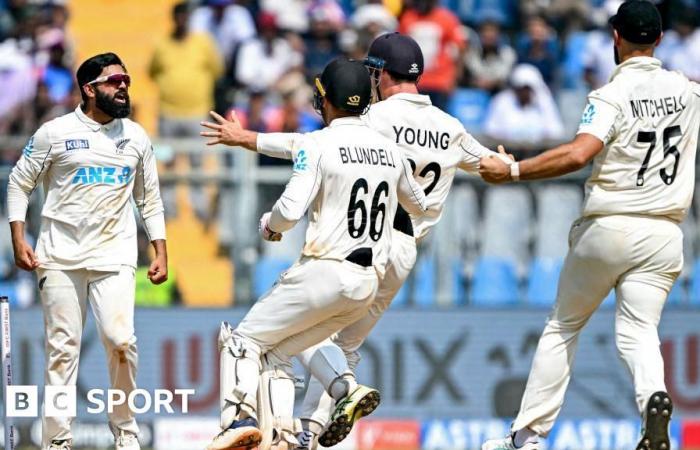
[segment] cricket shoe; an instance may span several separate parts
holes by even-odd
[[[137,436],[133,433],[122,430],[119,430],[118,434],[115,437],[115,450],[140,450],[140,445],[138,441]]]
[[[72,440],[70,439],[67,439],[63,440],[55,440],[51,441],[50,446],[49,444],[48,450],[71,450],[72,448]]]
[[[345,439],[352,429],[355,422],[361,418],[370,414],[377,408],[380,402],[380,395],[378,391],[372,388],[359,384],[355,390],[345,397],[339,400],[329,422],[319,437],[319,444],[324,447],[332,447]]]
[[[246,419],[234,421],[228,428],[217,435],[205,450],[243,450],[250,449],[259,445],[262,440],[262,434],[258,426],[257,420],[253,418],[246,418]]]
[[[310,430],[304,430],[296,435],[297,440],[299,441],[299,445],[293,448],[295,450],[316,450],[318,442],[318,435]]]
[[[538,443],[527,443],[520,447],[516,447],[513,441],[513,437],[514,436],[510,435],[504,438],[489,440],[483,443],[480,450],[538,450]]]
[[[669,425],[673,409],[673,403],[668,393],[661,391],[652,394],[643,413],[642,436],[636,448],[638,450],[670,450]]]

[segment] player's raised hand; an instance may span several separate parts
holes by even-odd
[[[27,242],[26,240],[21,240],[16,242],[13,241],[13,245],[14,257],[16,266],[24,270],[31,271],[35,270],[40,265],[31,246]]]
[[[498,155],[489,155],[481,158],[479,172],[483,180],[488,181],[486,182],[497,184],[510,181],[510,164],[512,164],[514,160],[513,156],[508,154],[503,146],[498,145]]]
[[[167,261],[164,257],[157,256],[152,262],[149,268],[147,275],[152,284],[158,285],[168,280],[168,276]]]
[[[206,144],[211,145],[221,144],[233,146],[242,145],[242,137],[244,131],[235,113],[231,112],[231,120],[228,120],[214,111],[210,111],[211,116],[216,122],[203,121],[200,125],[212,131],[204,131],[200,132],[200,136],[212,138]]]

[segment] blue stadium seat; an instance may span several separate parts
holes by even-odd
[[[600,308],[605,309],[614,309],[616,305],[616,296],[615,289],[613,288],[601,304]]]
[[[259,298],[269,290],[278,279],[280,275],[292,265],[293,261],[285,259],[266,257],[261,257],[257,262],[254,269],[253,290],[255,297]]]
[[[486,91],[478,89],[458,89],[453,93],[448,106],[449,113],[458,119],[471,134],[480,132],[490,103],[490,95]]]
[[[550,307],[555,303],[559,278],[563,264],[563,259],[557,258],[535,258],[530,268],[526,299],[527,305],[546,307]]]
[[[473,279],[471,298],[472,305],[476,306],[495,307],[506,306],[518,304],[519,300],[519,291],[515,265],[512,261],[495,257],[482,257],[476,262]]]
[[[396,309],[404,308],[408,306],[409,295],[409,284],[405,282],[395,296],[391,303],[390,308],[398,308]]]
[[[666,304],[669,305],[676,306],[685,304],[687,299],[687,292],[685,280],[679,278],[674,284],[671,290],[668,295]]]
[[[3,280],[0,283],[0,296],[7,296],[9,299],[10,307],[14,308],[19,307],[18,302],[17,288],[17,284],[15,281]]]
[[[458,306],[464,306],[467,302],[466,293],[464,287],[464,262],[460,259],[454,259],[450,265],[451,273],[451,290],[453,298],[453,305]]]
[[[694,261],[691,273],[691,278],[689,296],[689,303],[694,306],[700,306],[700,257]]]
[[[413,295],[415,306],[430,308],[436,306],[436,302],[435,295],[437,286],[436,283],[436,263],[434,257],[430,256],[419,258],[414,271],[414,278]]]

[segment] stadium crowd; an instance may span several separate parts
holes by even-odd
[[[473,135],[527,145],[568,138],[577,127],[587,92],[604,84],[614,68],[613,45],[607,20],[617,9],[621,0],[208,0],[177,3],[172,10],[172,31],[154,46],[147,71],[159,89],[158,136],[165,138],[197,137],[208,110],[235,111],[245,127],[262,132],[306,132],[322,127],[319,116],[310,108],[311,82],[329,60],[340,54],[362,59],[370,43],[378,34],[394,31],[410,34],[418,41],[425,55],[426,70],[418,86],[436,105],[459,118]],[[43,122],[73,110],[81,97],[74,81],[75,49],[66,25],[70,19],[70,1],[0,0],[0,136],[29,136]],[[700,82],[700,3],[696,0],[657,0],[664,21],[665,35],[657,54],[667,67],[682,71],[690,78]],[[6,221],[0,221],[0,286],[12,286],[25,305],[33,303],[33,278],[14,268]],[[22,150],[0,140],[0,169],[4,169],[0,205],[4,211],[6,174]],[[204,190],[191,188],[192,203],[199,218],[208,220]],[[169,218],[177,214],[173,190],[164,186],[163,195]],[[197,168],[202,162],[199,154],[190,155],[190,164]],[[287,164],[262,156],[260,165]]]

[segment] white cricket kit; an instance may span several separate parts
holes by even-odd
[[[24,221],[30,194],[42,180],[46,196],[42,212],[42,223],[36,251],[41,268],[66,270],[83,268],[113,270],[121,265],[136,267],[137,252],[135,220],[130,200],[133,196],[151,240],[165,239],[165,229],[155,159],[150,142],[144,130],[136,123],[127,119],[116,119],[104,126],[88,118],[78,107],[75,111],[44,124],[30,140],[10,176],[8,187],[8,213],[10,221]]]
[[[440,219],[443,207],[458,168],[477,174],[481,157],[494,153],[481,145],[467,132],[459,121],[432,105],[427,95],[400,93],[372,105],[367,114],[361,116],[366,124],[395,143],[410,163],[414,177],[424,191],[429,204],[427,214],[420,216],[413,215],[409,217],[399,208],[396,219],[386,274],[380,282],[376,297],[365,316],[341,330],[332,340],[343,349],[351,370],[359,363],[359,349],[409,275],[416,261],[416,239],[423,239]],[[325,394],[322,384],[312,377],[302,408],[301,417],[323,425],[328,420],[333,400]],[[290,159],[293,153],[289,152],[296,135],[276,133],[258,135],[258,150],[270,156]],[[301,352],[302,362],[307,368],[315,353],[332,352],[330,340]],[[403,229],[407,220],[410,226],[408,230]]]
[[[443,208],[458,168],[477,175],[481,157],[494,153],[477,142],[464,128],[458,120],[432,105],[427,95],[400,93],[372,105],[368,113],[363,117],[367,124],[397,144],[411,165],[416,180],[424,190],[430,205],[427,215],[412,218],[414,235],[417,240],[421,240],[440,219]]]
[[[222,331],[220,338],[222,377],[222,428],[226,428],[242,411],[249,415],[256,415],[259,356],[264,356],[269,365],[278,369],[274,380],[292,377],[290,358],[305,349],[320,342],[364,315],[376,292],[379,278],[384,277],[393,233],[392,223],[399,202],[411,213],[418,215],[426,211],[426,200],[420,188],[410,175],[410,168],[393,142],[368,127],[357,117],[336,118],[326,129],[303,135],[295,135],[291,141],[291,152],[294,156],[293,174],[283,193],[272,209],[268,227],[275,232],[283,232],[293,227],[308,209],[309,224],[301,257],[253,307],[233,332]],[[326,389],[349,369],[341,352],[339,359],[323,360],[312,373],[325,382]],[[285,387],[271,387],[271,391],[280,390],[278,397],[293,396],[293,382],[290,391]],[[291,410],[274,412],[275,416],[291,417]]]
[[[36,252],[40,265],[37,272],[46,325],[46,385],[76,385],[81,338],[88,301],[92,306],[99,332],[106,350],[112,387],[128,393],[135,389],[137,353],[133,324],[134,285],[137,251],[135,219],[131,201],[133,197],[151,240],[165,239],[165,226],[154,155],[147,135],[139,125],[127,119],[116,119],[103,126],[89,118],[79,109],[44,124],[30,140],[10,176],[8,187],[9,221],[24,221],[31,192],[42,182],[46,194]],[[47,449],[51,440],[71,439],[70,418],[43,417],[42,448]],[[110,423],[115,431],[139,432],[133,414],[125,404],[110,414]]]
[[[513,430],[528,428],[543,436],[548,435],[561,408],[570,377],[578,334],[611,289],[616,289],[617,308],[615,329],[618,351],[633,377],[637,404],[641,413],[652,393],[665,390],[664,369],[657,329],[666,298],[683,265],[682,244],[683,236],[678,224],[686,215],[691,203],[695,182],[695,157],[700,119],[700,87],[680,74],[664,70],[656,58],[634,57],[619,65],[607,85],[589,94],[589,103],[584,111],[579,132],[593,135],[605,144],[604,150],[595,157],[592,175],[587,182],[583,217],[573,224],[569,239],[570,248],[560,278],[556,305],[540,340],[518,417],[513,424]]]

